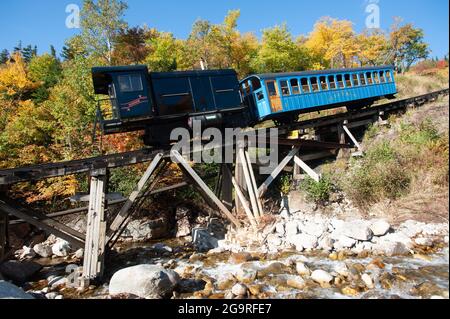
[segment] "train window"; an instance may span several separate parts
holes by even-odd
[[[346,87],[351,88],[352,86],[351,79],[350,81],[350,76],[349,74],[345,74],[344,78],[345,78]]]
[[[373,72],[373,75],[374,83],[379,84],[380,82],[379,75],[378,77],[378,72],[374,71],[376,72]]]
[[[333,75],[329,75],[331,76],[328,76],[328,80],[330,88],[331,89],[336,89],[336,85],[335,78]]]
[[[262,91],[261,91],[256,94],[258,102],[259,101],[264,99],[264,95]]]
[[[280,84],[283,97],[284,96],[288,96],[290,95],[290,91],[289,87],[288,82],[287,80],[282,80],[281,82],[280,80]]]
[[[301,80],[301,84],[303,92],[306,93],[310,93],[310,88],[308,83],[308,79],[306,78],[302,78]]]
[[[390,71],[386,71],[385,75],[387,80],[387,82],[392,82],[391,72]]]
[[[259,79],[253,78],[249,81],[251,81],[251,85],[254,92],[255,91],[261,88],[261,83]]]
[[[267,86],[269,95],[270,97],[274,96],[278,96],[278,94],[275,86],[275,82],[271,81],[272,82],[267,82]]]
[[[328,85],[326,79],[325,75],[324,77],[323,75],[321,78],[320,76],[320,81],[321,89],[324,90],[328,90]]]
[[[368,85],[372,85],[373,83],[372,76],[373,75],[369,72],[366,73],[367,81]]]
[[[386,83],[385,74],[385,72],[384,71],[380,71],[380,77],[381,83]]]
[[[365,86],[366,84],[365,76],[362,72],[361,74],[360,72],[359,77],[361,85]]]
[[[340,88],[344,88],[343,76],[339,74],[339,75],[336,76],[339,89]]]
[[[300,94],[299,82],[298,79],[291,79],[290,81],[292,89],[292,94]]]
[[[310,78],[312,89],[313,92],[317,92],[319,91],[319,87],[317,78],[316,77],[312,77]]]
[[[356,86],[360,86],[358,74],[354,74],[352,75],[353,85]]]
[[[141,76],[138,74],[133,74],[129,75],[124,75],[118,76],[118,79],[120,91],[125,93],[130,92],[134,92],[143,91],[143,86]]]

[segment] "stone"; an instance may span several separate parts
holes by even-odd
[[[412,220],[408,220],[401,224],[399,228],[400,232],[407,236],[409,238],[415,237],[421,233],[422,233],[422,230],[425,225],[424,223],[419,222]]]
[[[52,247],[52,253],[56,256],[61,257],[65,257],[69,255],[71,251],[71,247],[69,242],[65,241],[66,240],[59,239]]]
[[[247,289],[251,295],[256,296],[262,293],[264,286],[260,284],[255,284],[251,285],[248,285]]]
[[[312,272],[311,277],[314,281],[320,284],[328,284],[333,280],[333,276],[327,272],[323,270],[316,270]]]
[[[324,224],[320,223],[310,222],[306,222],[299,228],[301,228],[301,232],[306,234],[314,236],[317,238],[321,237],[327,229],[325,228],[327,228]]]
[[[334,241],[329,235],[325,235],[320,239],[318,243],[318,247],[322,250],[328,251],[332,251],[334,246]]]
[[[293,288],[300,289],[300,290],[304,288],[305,288],[306,284],[302,277],[298,276],[289,275],[286,279],[287,279],[286,282],[288,286]]]
[[[36,256],[36,252],[30,247],[24,246],[23,247],[19,256],[20,261],[21,260],[26,259],[31,259],[35,257]]]
[[[50,293],[46,293],[45,296],[46,299],[57,299],[55,298],[59,295],[57,293],[53,292],[48,292]]]
[[[173,251],[173,249],[169,246],[165,244],[161,243],[158,243],[154,245],[153,244],[152,249],[157,251],[161,253],[172,253]]]
[[[208,251],[219,247],[219,240],[210,234],[210,233],[207,228],[197,227],[199,228],[195,228],[192,230],[193,236],[193,243],[195,248],[199,251]]]
[[[377,252],[378,253],[384,254],[387,256],[409,255],[410,251],[404,244],[400,242],[396,242],[388,241],[384,240],[386,241],[381,241],[374,245],[373,251]]]
[[[347,237],[348,236],[342,235],[338,237],[337,237],[333,245],[334,249],[339,250],[345,249],[348,248],[352,248],[357,242],[355,239]]]
[[[403,233],[403,232],[400,232],[396,233],[388,234],[380,239],[377,243],[380,241],[400,242],[401,243],[407,247],[410,248],[412,248],[414,244],[410,237]]]
[[[275,227],[275,231],[278,235],[283,236],[284,236],[286,232],[285,229],[285,224],[283,223],[277,223]]]
[[[85,249],[81,248],[77,250],[74,255],[75,258],[80,259],[84,257],[84,250]]]
[[[318,242],[317,237],[311,235],[305,234],[299,234],[290,237],[289,240],[290,243],[295,246],[297,251],[302,251],[306,249],[310,249],[308,250],[314,249],[318,246]]]
[[[419,237],[421,238],[416,238],[415,241],[416,244],[421,246],[432,247],[433,245],[433,240],[429,238],[425,238]]]
[[[279,236],[278,234],[269,234],[267,237],[267,245],[272,249],[270,250],[275,250],[279,248],[282,244],[282,240]]]
[[[338,262],[334,267],[334,271],[338,274],[344,277],[349,277],[350,273],[348,268],[346,264],[342,262]]]
[[[291,270],[290,267],[283,263],[274,261],[275,262],[272,262],[266,266],[258,268],[258,278],[263,278],[269,275],[274,275],[290,273]]]
[[[232,288],[231,291],[233,295],[243,297],[241,296],[245,296],[247,293],[247,287],[245,285],[241,284],[237,283],[239,284],[235,284]]]
[[[287,237],[291,236],[299,234],[298,233],[298,222],[296,221],[288,221],[285,225],[285,229],[286,235]]]
[[[112,277],[109,284],[109,295],[130,294],[143,298],[148,298],[157,299],[170,296],[181,279],[178,274],[172,270],[168,270],[160,266],[145,264],[122,269],[115,273]]]
[[[152,220],[134,220],[129,223],[126,228],[121,237],[131,237],[135,241],[153,240],[162,239],[168,236],[170,232],[168,225],[168,221],[166,217],[162,217]]]
[[[353,221],[351,222],[346,222],[344,226],[343,227],[343,234],[348,237],[356,240],[365,241],[369,241],[373,238],[373,234],[371,230],[367,225],[365,222],[359,221]]]
[[[35,299],[34,297],[24,291],[20,288],[13,284],[3,280],[0,280],[0,299]]]
[[[66,278],[62,276],[57,276],[48,281],[48,286],[54,289],[60,286],[68,284],[67,283],[67,278]]]
[[[10,260],[0,264],[0,272],[6,277],[17,283],[23,283],[29,280],[31,277],[42,269],[41,265],[31,261],[22,261],[22,262],[14,260]]]
[[[353,297],[358,295],[359,293],[357,289],[349,286],[347,286],[341,289],[342,294],[346,295],[347,296],[353,296]]]
[[[233,253],[230,255],[229,262],[233,264],[241,264],[250,261],[254,260],[253,256],[250,253],[246,252],[241,252],[239,253]]]
[[[374,284],[372,279],[369,274],[364,273],[361,277],[362,282],[363,281],[367,288],[372,289],[374,288]]]
[[[33,249],[36,254],[43,258],[47,258],[52,256],[52,246],[48,244],[44,243],[40,243],[33,246]]]
[[[61,300],[65,298],[61,295],[58,295],[53,299],[57,300]]]
[[[390,224],[387,221],[383,220],[378,220],[373,222],[371,222],[373,223],[369,226],[371,231],[372,231],[373,235],[378,236],[383,236],[387,234],[391,228]]]
[[[176,226],[176,233],[175,237],[178,238],[189,236],[191,233],[191,227],[190,222],[188,216],[186,216],[180,219],[177,219]]]
[[[298,261],[296,264],[296,270],[299,275],[304,276],[306,277],[311,275],[311,270],[302,262]]]
[[[235,276],[237,280],[245,284],[249,284],[254,282],[256,280],[257,276],[257,272],[256,270],[248,269],[244,269],[240,268],[236,273]]]

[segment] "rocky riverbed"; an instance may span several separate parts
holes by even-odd
[[[205,228],[194,229],[194,241],[190,236],[163,242],[121,243],[112,253],[109,259],[104,284],[79,289],[70,287],[69,272],[81,265],[82,251],[72,251],[69,244],[52,236],[44,242],[18,251],[14,260],[3,263],[0,270],[7,281],[0,281],[0,298],[40,298],[44,299],[87,298],[113,299],[118,298],[252,298],[256,299],[275,298],[303,299],[308,298],[449,298],[449,275],[448,224],[427,224],[410,220],[395,226],[383,219],[342,219],[315,214],[282,212],[257,235],[250,230],[230,231],[223,238]]]

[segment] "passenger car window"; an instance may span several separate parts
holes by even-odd
[[[352,82],[351,84],[350,76],[349,74],[345,74],[344,78],[345,76],[345,79],[346,87],[350,87],[348,88],[352,87]]]
[[[324,90],[328,90],[328,86],[327,83],[326,78],[327,77],[324,76],[320,77],[320,81],[321,89]]]
[[[280,81],[280,84],[283,97],[284,96],[289,96],[290,94],[290,90],[288,85],[288,81],[286,80],[282,80],[284,81]]]
[[[292,94],[300,94],[300,91],[298,79],[291,79],[290,81],[292,89]]]
[[[272,81],[267,83],[268,93],[269,91],[269,96],[278,96],[278,94],[275,86],[275,82]]]
[[[374,83],[379,84],[380,82],[379,75],[378,77],[378,72],[374,71],[376,72],[373,72],[373,77]]]
[[[368,84],[370,85],[373,84],[372,74],[369,72],[367,72],[366,75]]]
[[[385,74],[384,71],[380,71],[380,79],[381,83],[386,83],[386,80],[384,74]]]
[[[329,75],[331,76],[328,76],[329,86],[330,84],[330,89],[336,89],[337,85],[336,87],[335,77],[333,75]]]
[[[354,86],[358,86],[360,85],[359,82],[358,76],[357,74],[353,74],[352,76],[353,84]]]
[[[254,91],[255,91],[261,88],[261,84],[260,80],[253,78],[251,80],[251,84]]]
[[[303,92],[306,93],[310,93],[310,88],[308,84],[308,79],[306,78],[302,78],[301,80],[301,84]]]
[[[340,88],[344,88],[343,76],[341,75],[337,75],[337,79],[338,87]]]
[[[259,101],[264,99],[264,95],[262,91],[261,91],[256,94],[257,96],[257,100]]]
[[[386,75],[387,82],[392,82],[391,72],[390,71],[386,71],[385,77]]]
[[[317,78],[316,77],[312,77],[310,78],[312,89],[313,92],[317,92],[319,91],[319,87]]]
[[[364,85],[365,87],[366,83],[365,76],[362,72],[361,74],[360,72],[359,77],[361,85]]]
[[[133,74],[135,75],[124,75],[118,76],[119,88],[121,92],[126,92],[124,93],[130,92],[134,92],[143,91],[143,86],[141,76],[137,74]]]

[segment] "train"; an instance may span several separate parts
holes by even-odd
[[[109,96],[98,100],[97,120],[104,135],[144,130],[144,143],[148,146],[170,145],[170,133],[175,128],[192,129],[194,121],[199,121],[204,129],[214,127],[218,129],[244,127],[253,127],[262,122],[271,120],[277,125],[284,125],[297,121],[300,114],[341,107],[346,107],[351,110],[370,106],[382,98],[393,99],[397,93],[393,66],[380,66],[281,73],[253,74],[239,81],[236,71],[231,69],[217,70],[202,70],[167,72],[149,72],[145,65],[130,66],[96,67],[91,70],[95,94]]]

